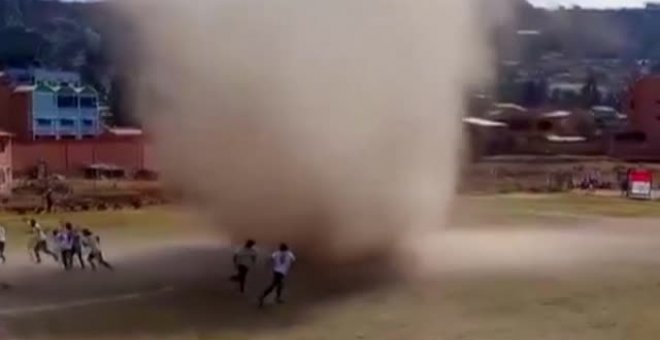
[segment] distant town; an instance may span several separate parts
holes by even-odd
[[[497,73],[496,82],[469,90],[464,125],[475,158],[497,155],[601,155],[633,159],[654,159],[660,156],[660,99],[656,96],[660,85],[660,20],[660,4],[652,3],[640,9],[597,10],[575,7],[552,10],[534,7],[524,0],[514,0],[512,19],[497,23],[490,36]],[[39,165],[54,173],[80,176],[91,168],[128,177],[143,171],[154,171],[153,154],[133,113],[130,87],[134,82],[136,34],[103,2],[68,2],[29,0],[1,0],[0,5],[0,104],[0,123],[7,155],[2,165],[8,178],[33,173]]]
[[[468,129],[475,157],[509,154],[574,155],[603,155],[634,160],[648,160],[660,158],[660,42],[660,5],[649,3],[644,9],[602,10],[581,9],[576,7],[553,10],[538,9],[522,1],[515,6],[518,20],[499,26],[493,35],[493,43],[496,47],[498,76],[495,86],[471,92],[467,117],[464,121]]]

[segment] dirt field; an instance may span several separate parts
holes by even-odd
[[[334,268],[308,269],[303,262],[291,279],[286,305],[257,309],[256,297],[268,275],[261,264],[245,296],[238,295],[227,279],[230,272],[228,249],[219,238],[167,208],[103,216],[93,214],[68,216],[73,219],[80,218],[108,235],[107,257],[119,267],[115,272],[82,272],[62,273],[53,263],[38,267],[27,262],[20,246],[11,251],[10,265],[0,268],[0,273],[13,287],[0,293],[0,320],[6,333],[0,339],[371,339],[529,340],[534,339],[639,340],[660,338],[660,226],[655,218],[660,215],[660,203],[630,202],[615,198],[566,195],[504,195],[460,198],[449,229],[413,240],[424,256],[410,265],[424,269],[414,279],[401,280],[385,272],[378,281],[366,266],[364,277],[335,278],[331,285],[319,283],[320,272],[332,273]],[[144,223],[149,231],[136,232]]]

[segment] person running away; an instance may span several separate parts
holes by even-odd
[[[36,263],[40,263],[42,262],[40,254],[44,253],[51,256],[57,263],[58,259],[57,254],[56,254],[48,249],[47,240],[47,236],[40,225],[34,219],[30,219],[28,222],[30,228],[30,232],[32,236],[29,239],[28,247],[32,252],[34,256]]]
[[[286,244],[282,243],[279,247],[278,251],[274,252],[271,257],[271,261],[273,274],[273,278],[271,283],[262,294],[259,300],[259,306],[262,307],[266,298],[274,291],[276,291],[276,301],[279,303],[283,303],[282,294],[283,292],[285,279],[289,273],[293,264],[296,261],[296,257]]]
[[[102,252],[100,248],[100,237],[94,234],[88,229],[83,229],[82,234],[82,243],[84,247],[88,250],[89,254],[87,259],[92,269],[92,270],[96,270],[96,261],[102,266],[110,270],[113,270],[113,268],[109,263],[105,261]]]
[[[72,259],[73,245],[73,238],[69,229],[64,228],[63,230],[59,230],[56,236],[56,242],[60,251],[62,262],[64,269],[68,271],[72,268],[73,258]]]
[[[83,259],[83,255],[82,236],[79,229],[73,227],[71,223],[67,222],[64,224],[66,232],[70,235],[71,241],[71,250],[70,254],[71,258],[71,266],[73,266],[73,261],[77,258],[82,269],[86,269],[85,263]]]
[[[256,243],[252,240],[248,240],[242,248],[238,249],[235,253],[233,257],[233,263],[237,271],[237,273],[230,279],[238,283],[239,289],[241,293],[244,293],[245,291],[246,282],[248,273],[255,264],[257,259],[257,254],[254,248]]]

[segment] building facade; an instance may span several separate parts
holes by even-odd
[[[629,123],[626,130],[615,135],[609,153],[613,156],[620,158],[637,160],[650,159],[656,159],[660,158],[660,76],[654,75],[649,75],[641,78],[631,85],[628,94],[628,99],[624,108]]]
[[[633,128],[638,131],[644,133],[646,140],[660,141],[660,76],[648,76],[638,80],[631,88],[629,95],[629,99],[627,107],[627,112],[628,118]]]
[[[0,96],[0,127],[15,133],[17,138],[21,140],[64,139],[80,139],[97,137],[102,133],[101,118],[101,112],[99,104],[99,96],[96,90],[89,86],[83,86],[79,74],[72,72],[51,71],[39,69],[10,69],[5,71],[0,86],[0,92],[5,94]]]
[[[43,166],[50,173],[71,176],[78,176],[86,173],[87,169],[94,168],[120,169],[125,176],[129,176],[156,170],[155,153],[140,129],[132,128],[110,128],[102,124],[101,117],[102,109],[99,104],[99,94],[92,88],[83,84],[79,75],[72,72],[63,72],[38,69],[8,69],[0,73],[0,196],[11,193],[12,183],[12,176],[30,175]]]

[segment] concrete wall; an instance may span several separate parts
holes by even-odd
[[[152,147],[142,138],[122,138],[116,137],[85,140],[47,140],[27,142],[18,142],[14,144],[13,161],[14,172],[21,175],[25,174],[32,170],[41,162],[46,162],[49,172],[72,176],[81,175],[84,167],[91,164],[99,163],[115,165],[120,167],[131,173],[141,169],[157,170],[156,160]]]

